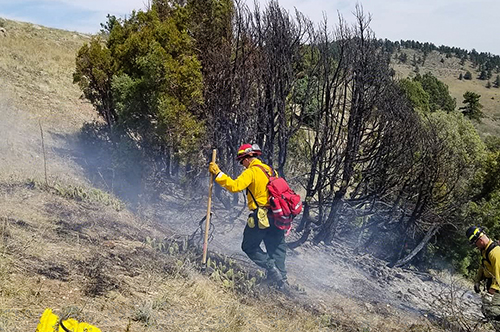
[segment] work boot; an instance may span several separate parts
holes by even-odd
[[[289,296],[293,297],[294,295],[291,287],[286,279],[282,279],[277,285],[277,290],[288,296]]]
[[[273,267],[274,268],[268,269],[267,268],[267,273],[266,280],[270,283],[274,283],[278,284],[278,285],[282,283],[282,277],[280,273],[277,269]]]

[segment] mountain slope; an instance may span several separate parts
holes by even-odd
[[[460,59],[453,57],[448,58],[437,51],[431,51],[427,56],[424,65],[418,64],[420,75],[430,71],[437,78],[448,85],[451,96],[456,99],[457,105],[457,109],[463,106],[463,94],[468,91],[471,91],[481,95],[480,102],[483,106],[482,110],[485,116],[480,123],[476,123],[479,133],[484,134],[500,135],[500,88],[486,88],[487,81],[483,80],[479,80],[475,68],[473,68],[470,61],[466,61],[464,65],[460,65]],[[397,58],[398,56],[397,51],[392,60],[397,77],[402,78],[415,76],[415,67],[411,65],[409,59],[406,63],[402,63]],[[403,53],[407,54],[407,58],[412,59],[415,55],[418,59],[423,57],[423,53],[419,51],[410,49],[402,49],[399,54]],[[464,75],[469,70],[472,74],[472,80],[459,79],[460,74]],[[493,80],[497,74],[493,73]]]

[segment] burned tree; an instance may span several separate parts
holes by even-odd
[[[323,241],[328,242],[333,239],[347,199],[367,200],[377,195],[375,190],[367,190],[370,179],[369,172],[384,172],[383,165],[395,156],[388,147],[399,142],[404,147],[405,141],[401,142],[402,130],[411,126],[412,110],[404,100],[403,94],[396,88],[389,65],[389,57],[378,48],[373,34],[369,27],[370,18],[365,16],[361,8],[357,7],[356,15],[357,24],[351,29],[341,22],[339,40],[345,43],[345,49],[338,60],[338,71],[345,73],[334,92],[341,92],[327,97],[334,98],[330,112],[336,114],[333,140],[335,153],[330,162],[328,181],[328,187],[323,191],[333,193],[331,200],[328,204],[328,214],[324,221],[320,221],[321,226],[315,237],[315,242]]]
[[[284,175],[284,168],[287,157],[289,139],[301,126],[301,112],[295,105],[288,103],[291,93],[298,82],[300,67],[304,60],[304,47],[309,41],[312,31],[312,26],[309,20],[297,10],[293,19],[276,1],[271,1],[261,16],[257,9],[254,15],[255,19],[255,33],[257,37],[256,41],[260,51],[259,56],[259,66],[260,80],[258,85],[259,95],[257,103],[258,121],[256,125],[258,129],[257,141],[263,148],[265,158],[270,165],[277,158],[275,163],[280,174]]]

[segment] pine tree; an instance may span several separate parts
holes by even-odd
[[[486,80],[487,78],[487,72],[485,70],[481,70],[480,74],[478,78],[478,79],[482,80]]]
[[[495,80],[493,84],[493,85],[495,88],[499,88],[500,86],[500,75],[497,75]]]
[[[481,109],[483,107],[480,103],[479,100],[481,96],[480,95],[470,91],[467,91],[463,96],[464,98],[463,103],[465,106],[459,108],[465,116],[472,120],[480,121],[483,116]]]

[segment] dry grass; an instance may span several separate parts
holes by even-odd
[[[476,127],[481,135],[489,134],[500,135],[500,89],[496,88],[486,88],[487,81],[477,79],[478,75],[475,68],[472,68],[471,63],[467,60],[462,67],[458,58],[447,58],[436,51],[432,51],[428,56],[424,66],[419,66],[419,72],[422,74],[429,71],[440,80],[448,85],[451,96],[456,99],[458,108],[463,106],[463,94],[468,91],[472,91],[481,95],[480,102],[483,106],[482,110],[485,116],[481,123],[476,123]],[[407,64],[400,64],[396,63],[394,66],[398,76],[401,78],[415,75],[413,68],[409,65],[414,54],[421,55],[414,50],[405,49],[404,52],[408,54],[408,60]],[[473,80],[458,80],[460,73],[465,74],[467,71],[471,71]],[[493,72],[493,81],[497,74]],[[445,62],[440,62],[442,58]]]
[[[14,105],[30,112],[33,117],[49,120],[59,127],[80,126],[84,118],[88,118],[91,113],[91,107],[77,98],[82,94],[76,85],[72,84],[72,73],[75,67],[75,58],[77,50],[91,38],[87,35],[72,33],[61,30],[47,28],[27,23],[5,20],[3,25],[7,32],[7,37],[0,37],[0,80],[3,92],[13,98]]]
[[[331,329],[335,324],[314,312],[307,311],[278,294],[262,295],[258,297],[243,296],[199,273],[187,256],[164,254],[145,244],[145,236],[165,237],[169,234],[156,225],[136,219],[130,212],[116,210],[101,203],[89,203],[59,196],[53,192],[27,186],[22,183],[12,184],[2,183],[1,191],[10,193],[0,200],[0,303],[0,330],[13,331],[34,330],[38,319],[46,306],[53,309],[60,315],[71,310],[72,316],[94,323],[104,331],[161,331],[317,331]]]

